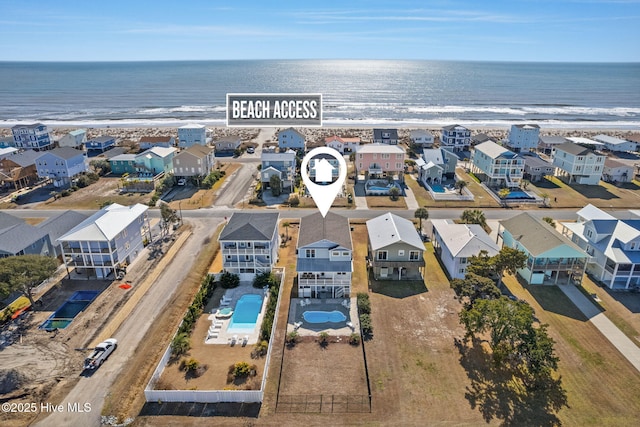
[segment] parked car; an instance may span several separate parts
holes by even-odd
[[[252,154],[255,153],[255,148],[253,147],[248,147],[246,151],[248,154]]]
[[[177,184],[178,186],[182,186],[186,185],[186,179],[182,178],[178,180]]]
[[[109,338],[95,347],[91,356],[87,357],[84,362],[84,369],[91,370],[98,369],[108,357],[117,347],[117,340],[114,338]]]

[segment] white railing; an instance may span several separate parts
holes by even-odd
[[[344,286],[345,285],[350,285],[350,280],[346,279],[342,279],[312,278],[299,278],[298,284],[303,286],[306,285],[319,285],[323,286],[340,285]]]
[[[207,403],[231,402],[234,403],[255,403],[262,402],[269,368],[275,334],[278,323],[278,314],[283,296],[282,288],[285,278],[285,273],[284,269],[278,269],[281,275],[280,282],[280,290],[277,301],[267,354],[265,360],[265,364],[260,390],[155,390],[154,386],[160,378],[171,356],[171,349],[169,345],[155,370],[144,391],[146,402],[184,402]]]

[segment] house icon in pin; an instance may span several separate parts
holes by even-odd
[[[332,177],[332,172],[335,168],[327,159],[323,158],[321,160],[317,161],[313,168],[315,172],[315,183],[331,183],[333,178]]]

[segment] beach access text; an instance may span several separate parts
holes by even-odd
[[[322,94],[257,94],[253,93],[245,94],[227,94],[227,127],[289,127],[293,126],[316,127],[322,126]]]

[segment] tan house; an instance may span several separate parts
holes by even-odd
[[[174,175],[180,177],[206,176],[212,171],[215,165],[215,159],[214,148],[197,144],[195,144],[190,147],[182,151],[176,155],[173,160],[173,165]]]
[[[38,180],[36,164],[36,160],[41,153],[31,150],[27,150],[20,153],[12,155],[0,160],[0,183],[2,187],[11,187],[18,189],[31,185]]]

